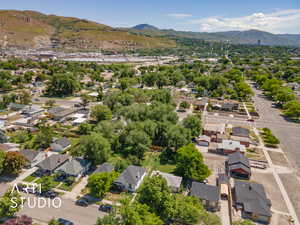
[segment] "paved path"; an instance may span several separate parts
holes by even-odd
[[[300,225],[297,215],[297,214],[292,203],[284,186],[277,172],[276,168],[273,163],[269,154],[267,150],[261,145],[262,150],[267,160],[273,175],[279,188],[285,202],[287,206],[289,212],[294,221],[294,225]],[[259,140],[259,141],[262,145],[262,141],[258,131],[255,127],[253,128],[255,133],[258,136]]]
[[[27,170],[19,176],[14,180],[10,182],[10,186],[11,185],[13,186],[14,184],[21,183],[24,179],[38,170],[38,167],[35,167],[31,168]]]
[[[98,206],[94,205],[91,205],[87,207],[83,207],[77,206],[73,200],[62,197],[62,204],[60,208],[49,207],[45,208],[38,208],[37,206],[33,208],[29,208],[25,202],[24,208],[19,211],[18,215],[27,215],[40,222],[47,224],[51,219],[56,218],[63,218],[72,221],[76,225],[92,225],[96,223],[97,218],[104,216],[108,214],[102,212],[98,210]],[[31,202],[33,202],[34,196],[30,195],[24,195],[29,197]]]
[[[221,210],[220,208],[221,217],[222,225],[230,225],[229,209],[229,204],[227,200],[223,200],[223,198],[220,202],[220,204]]]
[[[66,198],[72,199],[72,200],[76,201],[77,197],[77,196],[81,196],[82,195],[81,192],[86,186],[88,183],[88,176],[84,176],[86,177],[83,177],[79,183],[75,186],[71,192],[65,192],[67,193],[63,196]]]

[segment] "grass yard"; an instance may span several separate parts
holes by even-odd
[[[142,165],[144,167],[150,170],[158,170],[162,172],[171,173],[174,171],[176,166],[171,164],[161,164],[160,159],[160,157],[159,157],[161,153],[159,152],[150,152],[146,153],[145,159]]]
[[[28,176],[22,181],[27,182],[29,183],[33,181],[38,177],[35,177],[31,175]]]

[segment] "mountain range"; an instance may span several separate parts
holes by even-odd
[[[54,49],[92,51],[100,49],[107,50],[127,50],[153,48],[172,48],[178,45],[176,41],[181,38],[199,39],[210,41],[214,41],[229,42],[233,44],[257,44],[258,40],[262,45],[300,46],[300,35],[284,34],[274,34],[262,31],[255,30],[241,31],[217,32],[213,33],[176,31],[171,29],[160,29],[154,26],[147,24],[140,24],[130,28],[114,28],[106,25],[83,19],[53,15],[48,15],[34,11],[0,10],[0,48],[11,48],[26,49],[30,48],[39,49]]]
[[[275,46],[296,46],[300,47],[300,34],[275,34],[263,31],[257,30],[236,31],[220,32],[215,32],[211,33],[205,32],[192,32],[178,31],[170,29],[160,29],[151,25],[145,24],[141,24],[128,29],[134,32],[139,33],[143,33],[150,36],[157,37],[183,37],[187,38],[200,39],[210,41],[216,41],[229,42],[233,44],[257,44]]]

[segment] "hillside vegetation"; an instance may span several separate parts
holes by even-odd
[[[6,47],[29,48],[48,48],[77,49],[85,49],[89,50],[102,48],[101,49],[113,50],[147,48],[154,48],[173,47],[176,45],[174,41],[168,39],[157,37],[147,37],[142,34],[133,34],[123,30],[118,30],[108,26],[82,19],[52,15],[47,15],[37,12],[31,11],[0,10],[0,47]]]

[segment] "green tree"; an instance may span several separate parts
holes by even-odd
[[[50,108],[54,106],[56,103],[56,101],[51,99],[49,101],[48,99],[45,103],[45,106]]]
[[[178,223],[182,224],[191,225],[199,224],[200,219],[202,214],[205,210],[204,210],[202,205],[199,200],[195,198],[190,196],[176,195],[174,210],[174,214],[172,220],[177,222]]]
[[[126,132],[122,135],[120,136],[121,150],[125,152],[123,153],[134,155],[138,157],[139,159],[143,159],[145,153],[149,148],[151,145],[151,140],[149,136],[143,131],[138,129],[134,129],[127,132],[129,133]]]
[[[176,160],[176,173],[186,179],[190,179],[198,181],[202,181],[208,177],[211,173],[211,172],[208,167],[204,163],[203,157],[202,155],[197,149],[194,144],[190,144],[186,146],[184,146],[177,151]]]
[[[91,161],[94,165],[107,161],[110,155],[111,150],[111,146],[107,139],[104,138],[101,134],[95,133],[91,133],[90,135],[81,137],[79,142],[79,146],[74,150],[73,154],[83,156],[87,159]]]
[[[88,94],[85,94],[81,95],[81,104],[82,104],[85,109],[91,101],[91,96],[87,95]]]
[[[5,166],[6,155],[4,151],[0,150],[0,173],[1,175],[4,170]]]
[[[284,106],[284,115],[291,118],[298,119],[300,116],[300,102],[295,100],[296,101],[291,101],[286,103]]]
[[[8,190],[0,199],[0,218],[12,217],[20,210],[22,201],[21,198],[20,194],[15,190],[14,191]]]
[[[99,198],[101,198],[110,190],[111,186],[114,181],[118,176],[118,173],[116,172],[104,172],[102,173],[96,173],[91,175],[88,180],[88,186],[90,189],[92,196]]]
[[[178,125],[172,125],[167,127],[166,136],[167,147],[172,148],[173,148],[176,150],[181,147],[190,143],[191,141],[192,135],[191,137],[191,132],[190,130]]]
[[[59,222],[55,219],[51,219],[48,223],[48,225],[59,225]]]
[[[51,76],[46,88],[46,93],[51,96],[56,96],[61,97],[68,96],[73,94],[80,89],[80,84],[72,74],[64,73],[58,73],[60,74],[55,74]]]
[[[36,136],[34,136],[32,144],[32,147],[35,149],[41,149],[39,148],[45,149],[49,147],[53,140],[54,135],[53,128],[49,127],[51,126],[45,126],[43,125],[39,127],[39,131]]]
[[[95,118],[96,118],[97,121],[110,120],[112,117],[112,113],[110,109],[105,105],[98,105],[94,106],[91,110],[91,116]]]
[[[174,213],[174,200],[172,194],[171,196],[171,191],[168,186],[166,181],[163,177],[159,176],[153,176],[145,180],[139,191],[139,196],[138,201],[143,204],[146,204],[149,208],[152,213],[154,213],[164,219],[164,221],[167,221],[171,219]]]
[[[26,163],[26,161],[25,157],[18,152],[7,152],[5,156],[4,169],[5,172],[9,174],[19,174],[22,170]]]
[[[191,131],[192,136],[193,138],[199,136],[201,132],[202,127],[201,126],[201,121],[199,117],[197,116],[190,115],[184,119],[183,122],[183,126]]]
[[[182,108],[186,109],[190,108],[190,104],[186,101],[182,101],[180,104],[180,108]]]
[[[153,213],[151,213],[148,206],[143,204],[137,203],[130,204],[129,201],[125,201],[127,202],[123,202],[123,205],[120,210],[120,214],[122,219],[122,225],[163,225],[163,221],[157,216]]]

